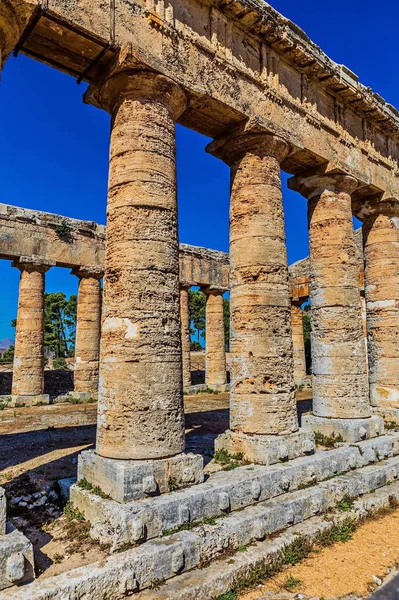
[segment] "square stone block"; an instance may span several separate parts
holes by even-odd
[[[241,432],[236,432],[229,430],[219,436],[215,441],[215,450],[225,450],[231,455],[242,453],[245,459],[251,463],[269,465],[290,460],[302,456],[312,454],[315,452],[314,434],[309,431],[300,431],[287,435],[261,435],[259,434],[251,435]]]
[[[50,404],[50,396],[46,394],[42,394],[40,395],[29,396],[23,395],[12,395],[7,397],[11,399],[8,405],[10,407],[21,407],[19,406],[29,407],[37,405],[46,404],[46,405]],[[3,397],[6,398],[6,396]]]
[[[80,453],[78,465],[78,481],[85,479],[94,486],[98,486],[105,494],[120,503],[124,503],[146,497],[158,495],[203,482],[204,478],[202,456],[189,453],[183,453],[173,457],[164,459],[134,460],[121,460],[102,457],[92,450]]]
[[[382,417],[375,415],[367,418],[351,419],[345,419],[321,417],[313,415],[302,415],[302,428],[310,431],[322,433],[324,435],[330,437],[333,435],[342,437],[343,441],[353,443],[363,440],[373,438],[384,434],[384,422]]]
[[[5,535],[0,535],[0,590],[5,589],[17,584],[30,581],[34,579],[34,563],[33,548],[29,539],[10,525],[9,532]]]

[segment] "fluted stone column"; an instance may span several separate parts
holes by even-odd
[[[243,452],[248,461],[267,464],[295,457],[313,450],[312,434],[299,432],[295,398],[289,286],[280,173],[280,163],[289,151],[288,143],[271,135],[247,132],[213,142],[207,149],[231,166],[230,245],[231,371],[230,414],[230,430],[217,439],[216,447],[232,453]]]
[[[382,420],[371,415],[368,387],[366,353],[363,334],[356,249],[352,219],[351,194],[357,186],[357,181],[348,176],[340,174],[330,174],[294,178],[290,180],[290,187],[299,191],[309,200],[308,208],[311,274],[310,279],[312,334],[312,363],[313,415],[303,417],[303,425],[328,435],[341,435],[344,440],[355,441],[380,434],[383,429]]]
[[[191,286],[180,286],[180,304],[181,326],[182,352],[182,362],[183,384],[184,390],[188,390],[191,385],[191,371],[190,342],[189,304],[189,298],[188,291]]]
[[[202,456],[185,455],[179,292],[179,252],[177,228],[175,121],[186,108],[185,93],[175,82],[153,72],[127,69],[110,75],[102,84],[92,85],[87,99],[108,111],[112,115],[102,328],[101,335],[99,401],[96,453],[85,453],[80,464],[80,475],[95,483],[115,499],[123,501],[149,494],[168,491],[173,480],[173,488],[202,481]]]
[[[99,370],[99,359],[102,293],[100,280],[103,276],[102,270],[95,267],[81,267],[71,272],[79,278],[79,284],[77,302],[77,312],[75,354],[74,389],[71,395],[83,398],[98,398]]]
[[[207,288],[203,290],[206,295],[206,351],[205,356],[206,360],[205,369],[205,377],[206,385],[211,389],[218,390],[223,389],[226,383],[226,363],[225,340],[224,327],[223,304],[223,296],[224,290]]]
[[[294,379],[296,383],[300,385],[306,378],[306,367],[305,350],[303,326],[303,314],[301,306],[301,302],[292,301],[291,306],[291,323],[292,331],[293,349],[294,371]]]
[[[391,210],[385,210],[377,205],[373,209],[372,204],[369,213],[363,220],[363,233],[365,272],[365,291],[367,315],[370,397],[372,406],[376,412],[389,418],[399,419],[399,204],[391,206]]]
[[[44,302],[45,274],[49,266],[28,258],[23,258],[12,265],[20,270],[20,277],[18,307],[16,326],[15,345],[12,386],[12,404],[17,405],[33,405],[39,403],[49,403],[49,396],[44,394]]]

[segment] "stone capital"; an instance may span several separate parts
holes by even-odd
[[[324,192],[329,191],[335,194],[345,193],[351,195],[358,186],[358,182],[354,177],[341,173],[320,173],[301,176],[296,176],[288,179],[288,188],[298,192],[309,200],[321,196]]]
[[[191,289],[192,285],[191,283],[187,282],[182,282],[182,280],[179,284],[179,289],[187,291]]]
[[[94,266],[79,266],[81,267],[76,267],[72,269],[71,274],[75,275],[80,279],[87,278],[99,280],[103,278],[105,272],[100,267]]]
[[[47,259],[42,259],[38,257],[29,257],[21,256],[19,259],[12,262],[12,266],[19,269],[21,271],[34,272],[34,271],[38,272],[45,273],[53,266],[55,266],[55,262],[51,261]]]
[[[353,211],[357,218],[362,221],[382,215],[389,217],[399,217],[399,198],[395,198],[390,194],[385,193],[381,194],[375,194],[362,199],[358,199],[353,202]]]
[[[184,91],[177,83],[165,76],[152,71],[129,68],[130,69],[113,71],[103,80],[92,83],[85,95],[85,102],[107,110],[112,116],[125,99],[137,100],[144,103],[156,102],[163,105],[168,109],[173,120],[176,121],[186,108],[187,104],[187,99]]]
[[[205,287],[201,287],[201,291],[207,295],[212,295],[214,296],[223,295],[227,290],[223,288],[219,288],[216,286],[203,286]]]
[[[281,137],[270,133],[257,131],[256,128],[244,128],[240,128],[228,135],[217,138],[206,147],[207,152],[222,160],[230,166],[241,159],[247,154],[253,154],[262,157],[271,157],[276,158],[280,164],[289,153],[290,149],[290,144]]]

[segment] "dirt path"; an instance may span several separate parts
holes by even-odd
[[[366,598],[378,587],[372,576],[383,580],[394,566],[399,563],[399,509],[388,514],[366,522],[355,531],[351,540],[345,543],[338,543],[313,554],[296,566],[288,568],[256,590],[241,595],[239,600],[256,600],[264,597],[266,592],[283,592],[287,583],[291,591],[311,597],[322,598],[337,598],[351,594]]]

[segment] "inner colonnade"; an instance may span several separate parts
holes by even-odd
[[[350,69],[331,60],[300,29],[266,3],[243,0],[172,0],[168,3],[136,0],[96,4],[88,0],[52,0],[43,7],[34,0],[7,0],[0,4],[0,54],[2,67],[12,51],[24,53],[89,83],[84,100],[111,116],[109,175],[106,231],[95,224],[68,219],[68,227],[57,228],[57,216],[0,206],[0,257],[13,260],[21,271],[13,392],[16,398],[43,392],[43,295],[45,271],[53,265],[68,267],[80,278],[76,385],[83,391],[98,384],[97,446],[79,455],[78,483],[70,488],[70,502],[91,524],[91,535],[123,551],[116,558],[45,581],[47,600],[75,594],[122,597],[199,567],[204,580],[209,562],[240,545],[264,540],[245,557],[246,566],[265,566],[271,558],[264,549],[262,560],[252,557],[269,534],[311,517],[332,509],[345,494],[360,496],[381,487],[387,503],[397,484],[385,489],[399,474],[397,434],[384,435],[384,418],[399,418],[399,112],[364,85]],[[189,384],[187,290],[192,284],[203,288],[207,296],[207,382],[210,388],[225,385],[222,291],[230,291],[230,428],[215,439],[215,448],[257,464],[204,478],[203,455],[185,452],[183,388]],[[230,245],[228,258],[212,251],[179,245],[176,180],[176,122],[211,138],[207,151],[230,167]],[[288,268],[280,171],[291,174],[287,185],[307,199],[310,258]],[[294,380],[304,372],[303,337],[299,308],[307,289],[311,303],[313,410],[298,422]],[[225,561],[211,592],[194,593],[189,597],[214,598],[233,588]],[[327,452],[315,448],[315,432],[341,439],[344,446]],[[40,581],[9,596],[21,600],[43,598]],[[353,215],[363,222],[361,252],[353,226]],[[221,516],[224,522],[207,529],[202,519]],[[100,278],[104,274],[100,335]],[[23,381],[33,374],[28,388]]]

